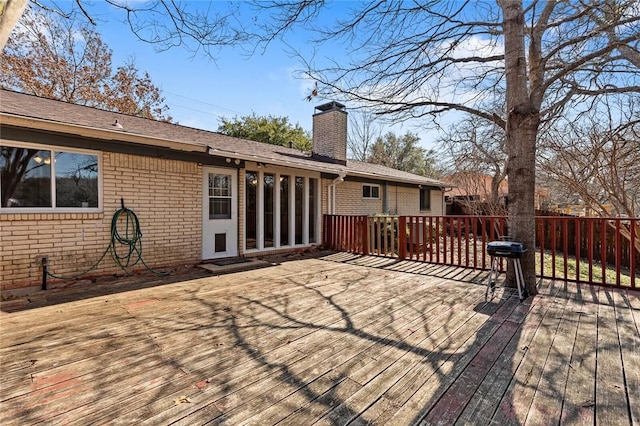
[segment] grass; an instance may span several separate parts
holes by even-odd
[[[577,271],[576,257],[570,256],[567,259],[567,279],[572,280],[576,280],[577,272],[580,274],[578,280],[586,282],[590,281],[589,278],[589,266],[588,261],[581,259],[579,263],[579,271]],[[564,261],[563,254],[556,252],[555,265],[555,276],[564,278]],[[610,265],[607,265],[605,271],[605,284],[616,285],[616,269]],[[594,262],[592,268],[592,282],[599,283],[603,282],[602,273],[602,264]],[[545,252],[543,261],[544,263],[544,271],[545,275],[552,275],[553,258],[550,252]],[[631,286],[631,279],[629,270],[621,269],[620,276],[620,285],[625,286]],[[536,253],[536,272],[540,275],[540,254]],[[636,286],[640,278],[636,274]]]

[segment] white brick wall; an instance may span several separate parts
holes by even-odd
[[[390,214],[405,215],[444,215],[444,209],[442,197],[442,191],[431,190],[431,209],[427,211],[420,211],[420,191],[418,187],[413,188],[402,186],[397,186],[392,183],[388,185],[388,206]],[[380,198],[376,200],[362,198],[362,182],[353,182],[345,181],[336,185],[336,215],[373,215],[383,213],[383,200],[384,184],[380,186]],[[326,205],[328,187],[333,181],[326,179],[322,181],[323,189],[323,215],[329,210]]]

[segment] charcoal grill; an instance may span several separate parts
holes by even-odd
[[[519,298],[521,302],[526,296],[526,290],[524,287],[524,282],[521,264],[520,260],[526,251],[524,244],[520,242],[508,241],[492,241],[487,244],[487,252],[491,257],[491,269],[489,274],[485,296],[485,300],[489,300],[489,292],[491,292],[491,297],[493,297],[495,286],[499,271],[499,259],[502,258],[512,259],[514,267]]]

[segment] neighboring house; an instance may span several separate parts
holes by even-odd
[[[446,214],[454,215],[461,214],[465,215],[490,214],[505,214],[508,200],[508,181],[506,177],[497,184],[494,193],[492,176],[475,172],[458,172],[441,179],[452,186],[445,192]],[[549,191],[544,188],[535,187],[535,209],[539,210],[544,206],[549,197]]]
[[[290,148],[235,138],[220,134],[2,90],[0,94],[0,200],[1,289],[3,297],[31,292],[38,288],[42,276],[41,257],[48,256],[50,270],[59,275],[72,275],[93,265],[110,241],[112,216],[121,206],[121,201],[138,215],[143,235],[144,258],[151,266],[160,267],[193,264],[209,259],[237,256],[258,256],[266,253],[299,250],[322,244],[322,214],[370,215],[383,213],[413,215],[440,215],[444,213],[444,183],[384,167],[346,159],[347,115],[343,105],[333,102],[317,107],[313,119],[313,153],[308,153]],[[96,275],[118,273],[119,269],[108,257],[91,274]]]
[[[505,205],[505,200],[508,194],[508,186],[506,178],[501,180],[496,186],[494,195],[493,193],[493,178],[488,175],[480,173],[468,171],[464,171],[449,175],[442,180],[452,185],[445,194],[445,200],[447,205],[446,210],[447,214],[501,214]]]

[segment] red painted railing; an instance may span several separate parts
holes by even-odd
[[[506,216],[356,216],[325,215],[324,220],[324,243],[328,248],[364,254],[369,254],[479,269],[490,269],[490,258],[486,250],[486,243],[509,234]],[[640,218],[588,218],[561,216],[536,216],[536,266],[538,275],[547,278],[629,288],[640,288]],[[501,271],[506,267],[506,262],[501,261]]]

